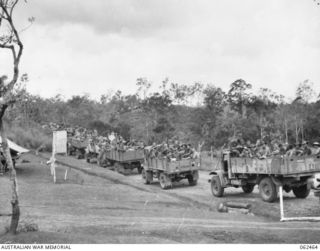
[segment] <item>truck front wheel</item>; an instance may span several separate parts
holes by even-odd
[[[160,185],[162,189],[167,189],[172,187],[172,182],[170,178],[164,173],[162,173],[164,172],[160,173],[159,177]]]
[[[221,184],[221,182],[219,176],[212,176],[211,183],[211,191],[214,196],[218,197],[222,197],[224,193],[224,189]]]
[[[305,185],[297,187],[293,187],[292,189],[294,194],[297,198],[305,198],[309,195],[310,191],[310,189],[306,183]]]
[[[259,192],[262,199],[267,202],[272,202],[276,200],[277,196],[277,192],[276,185],[275,185],[270,177],[266,177],[262,179],[259,184]]]

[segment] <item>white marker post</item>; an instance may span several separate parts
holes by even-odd
[[[281,185],[279,188],[280,211],[280,220],[281,222],[296,221],[320,221],[320,217],[295,217],[285,218],[284,213],[283,195],[283,189]]]
[[[280,221],[283,221],[284,217],[283,201],[283,188],[281,185],[279,188],[280,205]]]

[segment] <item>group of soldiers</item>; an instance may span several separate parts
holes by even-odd
[[[120,135],[112,133],[109,138],[104,137],[100,142],[99,140],[98,146],[102,149],[106,151],[112,150],[112,149],[120,151],[132,151],[142,149],[144,149],[144,142],[135,140],[136,139],[131,139],[127,141],[123,139],[124,138]]]
[[[307,141],[303,141],[302,143],[298,144],[291,144],[283,143],[275,141],[269,144],[261,140],[257,140],[256,144],[253,144],[249,141],[245,142],[241,139],[230,142],[227,148],[230,152],[233,157],[246,157],[262,159],[273,156],[290,156],[288,157],[298,156],[320,155],[320,143],[316,142],[311,143]],[[226,149],[226,147],[223,148]]]
[[[61,125],[55,123],[51,123],[45,126],[48,127],[52,130],[66,130],[68,135],[69,143],[73,140],[87,144],[86,151],[89,152],[98,153],[102,151],[109,151],[113,149],[120,151],[131,151],[144,149],[147,157],[152,157],[166,158],[169,160],[178,160],[190,158],[197,158],[199,154],[190,144],[183,144],[178,141],[169,140],[160,144],[153,143],[151,146],[145,146],[144,142],[135,140],[134,139],[126,140],[120,135],[112,132],[108,137],[99,135],[97,130],[88,129],[78,126],[73,127],[69,126]],[[221,148],[224,150],[229,150],[233,157],[246,157],[262,159],[273,156],[297,156],[320,155],[320,143],[304,141],[299,144],[293,144],[283,143],[279,140],[275,140],[268,143],[265,141],[258,139],[255,143],[251,143],[249,140],[245,142],[241,137],[240,139],[232,140]]]
[[[87,154],[92,153],[100,154],[98,153],[114,150],[125,152],[126,151],[145,150],[146,156],[153,157],[166,158],[171,161],[192,158],[196,158],[198,153],[190,144],[183,144],[178,141],[174,141],[170,140],[166,143],[158,144],[154,143],[150,146],[146,146],[143,141],[139,141],[134,139],[126,140],[119,134],[112,133],[107,137],[99,135],[96,130],[91,130],[81,127],[67,127],[64,128],[67,132],[70,143],[72,141],[70,139],[88,143],[86,149]]]
[[[144,148],[144,142],[135,140],[134,139],[126,140],[120,135],[115,133],[111,133],[108,137],[99,135],[96,130],[90,130],[83,128],[79,127],[72,130],[67,128],[68,136],[70,144],[72,144],[71,142],[75,140],[78,141],[83,142],[87,145],[86,150],[87,153],[94,153],[98,154],[102,151],[118,150],[119,151],[131,151]]]
[[[174,141],[176,142],[167,142],[169,143],[163,142],[164,143],[158,145],[154,143],[152,146],[149,146],[145,148],[145,154],[147,158],[162,158],[166,159],[170,161],[176,161],[184,159],[196,158],[200,156],[199,155],[197,151],[193,148],[191,144],[183,144],[178,141]]]

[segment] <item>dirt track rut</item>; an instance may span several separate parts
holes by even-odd
[[[81,171],[86,174],[106,179],[116,184],[126,185],[141,191],[153,193],[157,193],[160,191],[159,187],[147,186],[140,181],[138,183],[136,180],[130,179],[130,176],[125,176],[123,175],[105,168],[102,168],[96,165],[92,164],[79,160],[68,157],[62,156],[56,156],[57,160],[57,163],[77,170]],[[190,205],[194,207],[210,210],[211,208],[209,204],[200,202],[189,197],[170,192],[172,193],[167,193],[167,195],[180,200],[182,202]],[[39,156],[47,160],[50,158],[50,154],[42,154]]]

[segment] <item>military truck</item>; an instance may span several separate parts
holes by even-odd
[[[189,185],[192,186],[196,185],[199,178],[200,160],[191,158],[187,159],[175,160],[170,160],[167,158],[158,158],[156,157],[152,158],[150,157],[145,159],[145,162],[143,166],[142,175],[143,180],[145,184],[150,184],[153,180],[155,178],[159,180],[162,189],[167,189],[172,188],[173,182],[177,182],[183,179],[188,179]]]
[[[127,174],[129,174],[136,168],[139,174],[141,174],[142,170],[142,165],[144,161],[144,151],[141,149],[131,149],[127,150],[111,149],[107,149],[109,150],[105,150],[99,154],[98,158],[98,162],[100,166],[113,166],[116,171],[120,173]]]
[[[87,147],[85,149],[84,158],[85,158],[87,163],[89,163],[93,161],[91,160],[96,160],[97,163],[99,161],[97,160],[99,153],[100,149],[98,145],[93,142],[94,141],[89,140]]]
[[[275,156],[263,159],[244,157],[231,157],[230,152],[228,151],[223,152],[216,170],[210,172],[211,178],[209,181],[211,185],[211,191],[214,197],[222,197],[224,193],[224,189],[230,187],[241,187],[244,193],[251,193],[254,189],[255,185],[259,185],[259,192],[262,199],[267,202],[274,202],[277,198],[279,185],[283,187],[284,191],[289,192],[293,191],[294,195],[298,198],[305,198],[309,195],[314,176],[314,174],[320,172],[320,156],[299,156],[294,157],[280,156]]]
[[[87,147],[89,143],[88,140],[81,140],[73,138],[68,138],[67,145],[67,152],[69,156],[76,156],[77,159],[81,159],[85,158],[86,150]]]

